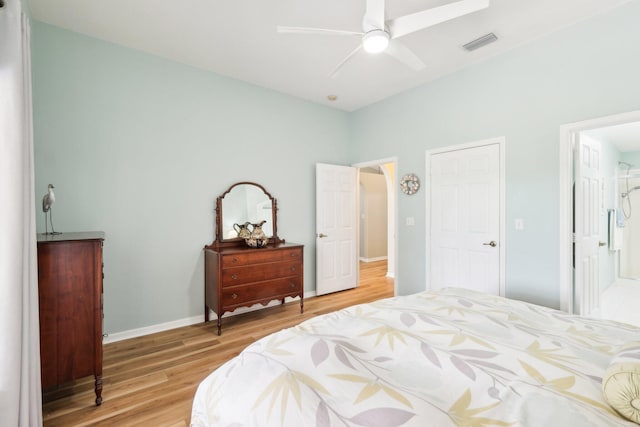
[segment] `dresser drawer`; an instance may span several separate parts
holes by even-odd
[[[265,298],[278,299],[291,294],[300,293],[302,290],[302,282],[301,277],[291,277],[289,278],[283,278],[245,285],[238,286],[231,288],[226,288],[222,290],[222,305],[226,308],[233,308],[237,306],[242,306],[252,302],[262,300]]]
[[[294,260],[300,260],[302,263],[303,252],[301,247],[299,248],[294,248],[283,250],[282,251],[282,260],[286,262],[287,261]]]
[[[271,250],[259,251],[260,250],[247,254],[242,253],[225,255],[222,256],[222,268],[224,269],[237,267],[239,266],[252,265],[264,263],[277,262],[282,260],[284,251],[276,250]]]
[[[235,286],[248,283],[273,279],[281,277],[295,276],[302,273],[302,262],[298,260],[294,261],[272,263],[224,269],[222,272],[222,287]]]

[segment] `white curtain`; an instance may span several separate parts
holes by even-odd
[[[29,21],[22,11],[21,0],[4,0],[4,7],[0,8],[0,249],[0,418],[2,426],[42,426],[37,275],[32,120]]]

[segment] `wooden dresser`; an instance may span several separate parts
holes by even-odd
[[[95,375],[96,406],[102,404],[102,316],[103,266],[102,258],[103,232],[80,232],[52,235],[38,234],[37,240],[40,335],[42,388],[46,389],[90,375]]]
[[[303,313],[303,245],[290,243],[275,243],[263,248],[251,248],[244,246],[223,247],[205,246],[205,321],[209,321],[209,309],[213,310],[217,316],[218,335],[221,335],[221,317],[226,312],[231,312],[240,307],[247,307],[259,303],[265,305],[274,300],[282,300],[283,304],[286,297],[300,297],[300,309]]]

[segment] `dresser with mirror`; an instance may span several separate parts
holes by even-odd
[[[215,218],[215,240],[204,248],[205,254],[205,322],[210,321],[210,311],[216,312],[217,320],[217,333],[221,335],[222,315],[242,307],[248,307],[258,304],[266,305],[272,301],[279,300],[284,304],[286,297],[299,297],[301,314],[304,308],[303,301],[304,286],[303,279],[303,246],[299,244],[289,243],[279,237],[277,231],[277,201],[262,185],[251,182],[239,182],[230,187],[216,199]],[[247,238],[250,232],[262,228],[264,247],[253,247],[248,245],[256,241]]]

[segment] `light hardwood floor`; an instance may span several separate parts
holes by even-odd
[[[236,355],[249,344],[262,337],[278,330],[295,325],[306,319],[356,304],[367,302],[393,295],[393,280],[386,277],[386,261],[361,263],[360,283],[355,289],[307,299],[304,304],[304,314],[299,313],[299,301],[222,319],[222,336],[216,334],[215,322],[203,323],[105,345],[103,371],[103,404],[97,408],[94,404],[93,378],[89,377],[45,394],[43,409],[44,426],[84,426],[89,425],[112,426],[188,426],[193,396],[198,384],[210,373],[223,363]]]

